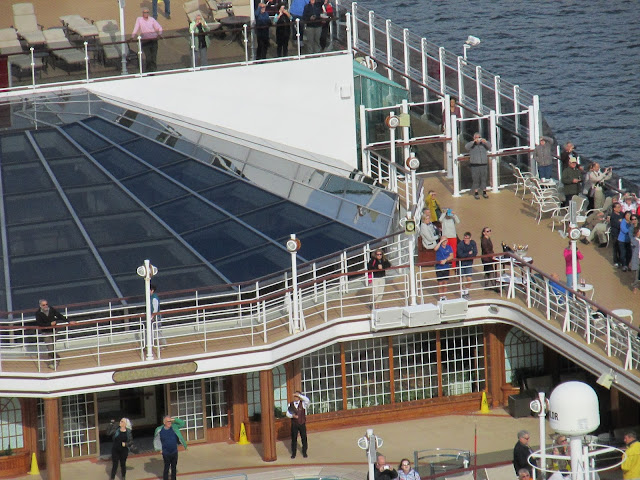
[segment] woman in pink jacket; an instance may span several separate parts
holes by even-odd
[[[575,290],[578,287],[573,285],[573,274],[572,263],[571,242],[569,245],[565,248],[563,253],[564,255],[566,266],[567,286]],[[579,282],[580,281],[579,277],[581,272],[580,260],[584,258],[582,253],[576,248],[576,264],[577,272],[576,281]]]

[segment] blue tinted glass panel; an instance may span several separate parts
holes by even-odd
[[[100,183],[105,183],[109,181],[108,177],[85,157],[74,157],[49,161],[50,167],[56,178],[63,188],[77,186],[92,185]]]
[[[271,206],[265,209],[261,209],[239,217],[253,227],[270,237],[277,238],[295,233],[330,222],[327,218],[312,212],[290,202],[284,202]]]
[[[99,248],[100,254],[112,274],[129,274],[136,271],[137,267],[143,264],[144,259],[150,259],[152,264],[158,268],[162,275],[167,268],[182,267],[193,267],[201,264],[201,260],[190,250],[175,238],[169,238],[161,240],[152,240],[130,244]]]
[[[125,153],[114,147],[98,153],[93,154],[93,157],[108,171],[117,179],[125,178],[148,170],[148,168]]]
[[[62,127],[82,148],[91,153],[109,147],[111,144],[101,138],[94,133],[88,130],[79,124],[72,124],[70,125],[66,125]]]
[[[157,204],[174,199],[183,196],[188,193],[183,189],[169,180],[161,176],[154,171],[122,181],[124,185],[145,204],[150,207]]]
[[[125,212],[135,210],[141,207],[115,184],[93,186],[89,188],[69,190],[66,191],[67,197],[76,213],[82,218],[88,216]]]
[[[371,237],[336,223],[332,223],[310,231],[301,233],[299,236],[302,246],[299,252],[302,257],[309,259],[316,258],[342,250],[346,247],[363,243],[371,239]],[[280,240],[283,242],[286,238]]]
[[[185,235],[184,238],[192,247],[210,261],[230,255],[240,251],[258,246],[266,243],[266,240],[234,221],[229,220],[211,227]]]
[[[179,234],[229,218],[202,200],[192,197],[186,197],[179,200],[161,205],[152,209],[160,218]]]
[[[36,142],[44,157],[48,159],[69,156],[79,155],[80,153],[61,133],[56,130],[42,130],[40,131],[33,131],[31,132]]]
[[[45,256],[13,257],[10,261],[12,287],[21,287],[30,285],[39,286],[46,285],[48,290],[49,284],[59,284],[67,282],[77,282],[81,283],[92,278],[104,276],[95,259],[88,249],[57,253],[56,255]]]
[[[287,252],[278,248],[273,245],[268,245],[263,247],[230,257],[221,261],[216,262],[215,266],[233,283],[250,280],[276,272],[291,268],[291,255]]]
[[[197,288],[208,287],[225,283],[213,272],[204,267],[188,267],[190,268],[166,270],[160,269],[157,280],[154,279],[158,285],[160,296],[164,292]],[[139,296],[144,295],[144,283],[138,275],[134,273],[127,276],[122,275],[115,278],[116,283],[121,290],[124,296]]]
[[[266,206],[281,201],[283,199],[240,180],[236,180],[234,183],[216,187],[202,192],[200,194],[227,211],[235,215],[239,215],[248,212],[257,208]]]
[[[7,229],[9,252],[11,256],[61,252],[68,250],[77,249],[85,246],[85,241],[75,223],[70,219],[56,222],[55,226],[50,224],[43,225],[39,224],[12,226]]]
[[[143,242],[149,239],[153,239],[162,238],[171,235],[159,223],[144,213],[138,212],[124,214],[105,217],[99,217],[88,219],[84,219],[83,223],[93,242],[96,246],[114,245],[118,244]]]
[[[374,212],[365,207],[361,207],[348,202],[343,202],[336,219],[347,225],[351,225],[355,228],[376,238],[386,236],[391,220],[389,216]]]
[[[191,160],[163,168],[162,171],[184,185],[193,190],[198,191],[206,188],[231,182],[235,179],[229,175],[213,167]]]
[[[5,194],[22,193],[45,190],[53,188],[53,183],[41,162],[37,161],[35,162],[28,162],[9,164],[3,164],[2,172],[3,176],[2,181]]]
[[[38,159],[34,149],[24,133],[19,134],[0,136],[0,160],[3,166],[9,163],[27,162]]]
[[[51,228],[56,227],[49,222],[69,217],[67,209],[56,191],[50,191],[46,192],[35,192],[23,195],[19,195],[5,196],[5,211],[8,224],[18,224],[38,222],[42,224],[44,229],[46,224]]]
[[[150,140],[142,138],[139,138],[138,140],[128,143],[123,147],[127,150],[138,157],[156,167],[180,161],[187,158],[182,154],[162,145]]]
[[[340,198],[321,191],[315,191],[306,185],[294,184],[291,189],[289,197],[295,202],[301,204],[314,211],[330,218],[335,218],[342,202]]]
[[[96,117],[95,117],[81,121],[86,125],[108,138],[114,143],[120,144],[138,137],[136,135],[126,129]]]
[[[18,288],[12,288],[12,293],[13,305],[15,310],[22,310],[27,309],[35,311],[38,306],[38,299],[45,294],[51,305],[57,306],[68,304],[94,301],[97,299],[116,298],[115,292],[106,279],[102,277],[100,278],[86,279],[73,283],[65,283],[47,284],[46,288],[46,292],[42,292],[40,288],[36,287]]]

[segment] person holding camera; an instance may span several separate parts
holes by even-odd
[[[197,53],[195,57],[197,67],[198,66],[207,66],[207,49],[210,44],[210,39],[208,33],[210,28],[200,13],[197,13],[195,19],[190,23],[189,30],[193,35],[194,46]]]
[[[384,455],[378,454],[374,468],[374,480],[389,480],[398,478],[398,474],[396,470],[388,464]],[[369,476],[367,474],[367,479],[369,480]]]
[[[488,152],[492,147],[490,142],[483,138],[478,131],[474,135],[473,140],[465,145],[466,150],[469,151],[472,182],[472,189],[474,192],[474,198],[479,200],[479,189],[481,188],[483,192],[482,194],[484,198],[488,198],[486,190],[488,174]]]
[[[583,184],[583,191],[582,193],[588,197],[589,203],[588,210],[597,209],[601,209],[604,204],[605,196],[603,190],[603,183],[611,178],[612,174],[612,167],[608,167],[603,171],[601,171],[599,162],[594,162],[590,165]]]

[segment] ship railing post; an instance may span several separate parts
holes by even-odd
[[[550,288],[548,280],[545,280],[545,311],[546,319],[550,321]]]
[[[409,94],[409,100],[413,101],[411,94],[410,69],[410,61],[409,48],[408,41],[409,31],[406,27],[403,31],[403,45],[404,63],[405,85],[407,90]]]
[[[353,49],[351,31],[352,30],[351,23],[351,14],[346,12],[345,19],[345,30],[346,40],[348,51],[351,55],[353,53]],[[298,32],[298,57],[300,57],[299,34]],[[297,18],[297,28],[299,33],[299,21]]]
[[[353,48],[357,48],[358,40],[358,30],[357,7],[357,2],[352,3],[352,42]]]
[[[500,115],[502,110],[501,107],[501,103],[500,88],[501,82],[500,84],[501,79],[499,75],[495,75],[497,76],[494,76],[494,91],[495,107],[494,107],[497,114]]]
[[[457,58],[457,80],[458,98],[461,103],[464,97],[464,91],[463,74],[462,69],[463,63],[463,59],[460,55]]]
[[[245,53],[245,64],[248,64],[249,60],[249,50],[248,43],[249,45],[248,34],[248,26],[247,24],[243,24],[243,38]]]
[[[361,162],[363,173],[367,176],[372,177],[370,159],[366,149],[367,143],[367,123],[366,110],[365,106],[361,104],[359,108],[360,128],[361,158]]]
[[[191,39],[191,52],[192,70],[194,70],[194,72],[196,68],[195,47],[195,31],[191,31],[190,33]]]
[[[453,160],[452,145],[454,142],[453,130],[451,124],[454,118],[451,114],[450,103],[450,96],[446,93],[443,100],[443,109],[445,113],[444,124],[444,131],[445,137],[451,139],[446,141],[445,148],[446,152],[445,165],[445,169],[447,172],[447,177],[452,178]]]
[[[451,134],[451,140],[449,141],[451,153],[450,163],[448,159],[447,169],[449,170],[449,163],[451,164],[451,168],[453,179],[453,197],[460,197],[460,187],[459,168],[458,153],[457,130],[457,119],[455,115],[452,115],[450,124]]]
[[[35,88],[36,84],[35,68],[34,47],[30,47],[31,68],[32,80],[32,87]],[[11,76],[8,77],[11,78]]]
[[[406,190],[407,202],[407,210],[409,210],[409,198],[411,198],[411,205],[415,205],[416,198],[415,183],[411,183],[409,177],[415,178],[415,170],[411,169],[412,175],[405,174],[405,184],[407,187],[411,186],[410,190]],[[405,127],[402,127],[403,149],[403,164],[406,165],[406,160],[411,156],[410,145],[410,137],[409,126]],[[409,109],[407,100],[403,98],[401,110],[403,114],[409,115]]]
[[[301,57],[301,44],[300,23],[300,19],[296,17],[296,33],[297,53],[298,59],[302,58]]]
[[[533,106],[528,109],[529,136],[529,148],[531,151],[529,155],[529,172],[534,175],[537,171],[537,166],[535,158],[533,154],[533,150],[535,149],[538,140],[535,134],[535,128],[532,128],[532,126],[535,122],[535,116]]]
[[[142,59],[142,54],[141,37],[139,34],[137,38],[138,44],[138,52],[139,72],[139,76],[143,76]]]
[[[539,96],[534,94],[533,99],[533,104],[532,106],[534,118],[534,135],[536,142],[538,141],[541,136],[542,129],[540,113],[540,109]]]
[[[498,149],[497,148],[497,131],[496,112],[493,110],[491,110],[489,120],[490,118],[490,133],[491,137],[490,140],[492,146],[491,153],[492,154],[491,161],[491,175],[492,193],[498,193],[499,189],[499,185],[498,166],[499,158],[496,154]]]
[[[374,16],[374,11],[369,11],[368,16],[369,39],[369,54],[373,59],[375,51],[375,36],[374,21],[375,23]]]
[[[391,189],[394,193],[398,193],[397,182],[396,157],[396,141],[395,128],[389,128],[390,142],[390,161],[388,167],[388,172],[390,179],[390,183]],[[395,116],[395,112],[391,111],[389,116]]]
[[[426,40],[425,38],[421,38],[421,49],[422,71],[422,81],[423,85],[427,85],[428,75],[428,60]],[[422,88],[423,92],[423,100],[426,104],[429,100],[429,96],[428,89],[424,86],[420,88]],[[425,105],[424,110],[424,117],[427,118],[427,105]]]
[[[84,58],[85,62],[86,78],[86,82],[89,82],[90,78],[89,69],[89,58],[88,47],[88,43],[86,40],[84,43],[84,50],[85,56]]]
[[[483,114],[483,105],[482,84],[481,78],[482,76],[482,69],[480,66],[476,66],[475,72],[476,76],[476,99],[477,111]]]
[[[444,60],[445,51],[444,47],[439,47],[439,62],[440,84],[440,93],[444,95],[446,90],[446,79],[445,70],[446,66]]]
[[[557,177],[559,181],[561,180],[562,166],[560,156],[561,156],[560,145],[556,145],[556,155],[557,159],[556,163],[557,169]]]
[[[514,103],[514,114],[515,130],[517,134],[521,134],[521,128],[520,115],[521,111],[520,104],[517,100],[519,96],[519,92],[520,88],[518,85],[514,85],[513,89]],[[516,134],[516,144],[520,147],[520,136]]]
[[[387,68],[388,76],[389,80],[393,81],[393,70],[389,67],[393,64],[392,57],[393,53],[392,46],[392,41],[390,32],[391,26],[391,20],[387,19],[385,23],[386,48],[387,62],[389,66]]]

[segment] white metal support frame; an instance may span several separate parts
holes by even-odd
[[[455,115],[451,115],[450,127],[452,140],[450,142],[451,153],[450,162],[448,161],[447,169],[451,163],[451,168],[453,180],[453,197],[460,197],[460,189],[459,166],[458,155],[459,157],[457,135],[457,119]]]
[[[497,130],[496,113],[493,109],[490,112],[490,141],[492,146],[491,153],[493,155],[491,158],[491,177],[492,193],[499,193],[499,183],[498,166],[499,158],[495,155],[497,151]]]
[[[409,98],[413,101],[411,94],[410,66],[409,44],[408,43],[409,31],[406,27],[403,31],[403,46],[404,62],[405,84],[407,90],[409,94]]]
[[[374,11],[369,11],[368,18],[369,40],[369,55],[373,58],[375,55],[375,36],[374,21],[375,23],[374,15]]]

